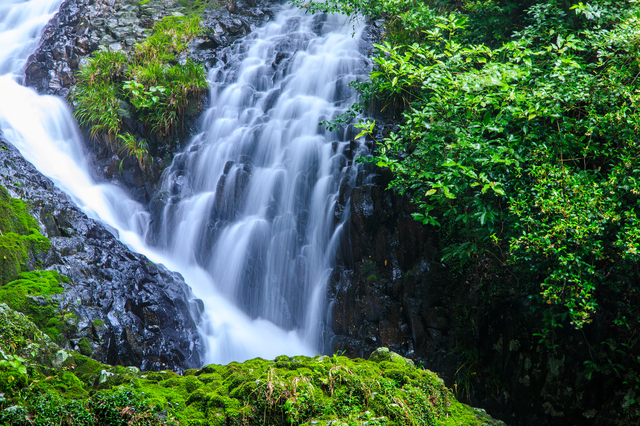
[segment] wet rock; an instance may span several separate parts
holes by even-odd
[[[24,161],[17,150],[0,139],[0,184],[7,188],[12,196],[31,202],[33,215],[41,224],[41,232],[50,238],[52,248],[37,259],[43,269],[55,270],[69,278],[72,283],[63,285],[65,292],[57,296],[58,310],[69,312],[62,348],[70,350],[86,338],[84,346],[91,349],[93,358],[111,364],[135,366],[144,369],[182,369],[200,366],[202,345],[196,326],[201,305],[196,301],[181,276],[149,261],[145,256],[132,252],[101,224],[85,216],[51,181],[44,177],[30,164]]]

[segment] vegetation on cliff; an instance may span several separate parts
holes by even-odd
[[[634,1],[499,0],[439,1],[395,0],[332,0],[321,2],[299,0],[310,12],[345,12],[351,15],[386,19],[386,29],[369,82],[357,84],[367,99],[389,116],[402,118],[398,131],[379,135],[373,121],[361,121],[362,134],[378,140],[375,156],[366,160],[392,171],[395,178],[389,186],[410,194],[417,208],[415,219],[441,228],[444,261],[459,272],[461,279],[483,289],[487,296],[501,293],[530,295],[532,308],[543,312],[537,332],[550,351],[557,350],[556,334],[563,328],[583,329],[597,319],[599,329],[607,331],[604,341],[586,341],[590,354],[581,371],[588,380],[594,372],[618,377],[622,386],[640,391],[637,363],[640,355],[638,298],[640,230],[637,205],[640,200],[638,125],[640,6]],[[365,106],[356,105],[337,125],[346,122]]]
[[[29,213],[29,209],[22,200],[12,198],[4,187],[0,186],[0,303],[6,303],[10,308],[23,313],[41,329],[54,340],[58,339],[60,333],[65,331],[67,327],[65,315],[57,311],[57,302],[53,296],[62,292],[61,282],[69,283],[68,279],[54,271],[39,270],[39,255],[44,254],[50,247],[49,239],[40,233],[38,223]]]
[[[155,155],[171,147],[173,136],[184,127],[185,116],[190,108],[197,107],[201,96],[207,87],[206,74],[203,66],[185,57],[189,43],[201,33],[199,15],[191,15],[187,17],[166,17],[154,24],[153,33],[142,43],[137,45],[130,55],[117,51],[103,50],[98,52],[81,68],[71,97],[75,106],[75,115],[81,125],[91,129],[91,135],[100,143],[106,144],[113,150],[134,157],[144,171],[150,150]],[[131,120],[139,121],[143,125],[140,130]]]
[[[21,273],[29,270],[26,264],[32,264],[36,261],[38,253],[45,251],[49,248],[49,240],[39,232],[36,220],[28,214],[28,210],[23,201],[10,197],[5,187],[0,187],[0,285],[4,285],[18,278]]]

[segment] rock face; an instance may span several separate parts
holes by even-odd
[[[351,243],[344,242],[343,247],[349,247],[350,251],[343,255],[343,266],[334,271],[331,287],[331,297],[334,301],[332,324],[334,332],[333,347],[334,351],[344,351],[351,356],[367,357],[378,347],[385,346],[406,356],[417,357],[432,356],[442,344],[444,319],[438,316],[438,310],[434,303],[432,281],[436,279],[442,266],[433,261],[438,244],[434,232],[411,218],[412,207],[407,198],[384,189],[389,181],[388,177],[379,176],[376,183],[361,185],[353,190],[350,199],[350,211],[349,232],[343,234]]]
[[[58,14],[50,21],[45,29],[38,49],[28,60],[25,72],[25,83],[39,92],[66,97],[75,81],[74,75],[85,57],[99,48],[128,51],[137,43],[150,34],[150,29],[156,21],[167,15],[176,14],[180,15],[181,6],[176,2],[170,1],[151,0],[141,5],[137,2],[125,0],[66,0],[61,6]]]
[[[35,89],[40,93],[66,97],[75,82],[75,74],[85,58],[97,49],[121,50],[127,52],[133,49],[135,45],[149,36],[154,23],[166,16],[182,16],[187,12],[181,4],[172,0],[150,0],[144,3],[132,0],[65,0],[58,13],[46,26],[39,46],[28,60],[25,71],[25,84]],[[228,46],[238,38],[245,35],[263,21],[272,18],[272,11],[265,1],[252,7],[242,3],[235,8],[234,15],[223,8],[204,11],[203,18],[204,36],[192,43],[190,57],[210,67],[215,65],[216,48]]]
[[[132,252],[101,224],[87,217],[59,190],[30,164],[26,162],[14,148],[0,139],[0,184],[7,188],[12,197],[20,198],[30,203],[34,217],[41,223],[41,232],[50,238],[52,248],[36,261],[42,269],[56,270],[70,279],[70,284],[61,283],[66,291],[58,296],[59,310],[68,312],[65,337],[67,348],[89,352],[94,359],[114,365],[131,365],[150,370],[200,367],[202,346],[196,325],[202,302],[194,299],[189,288],[180,275],[169,271],[164,266],[153,264],[144,256]]]

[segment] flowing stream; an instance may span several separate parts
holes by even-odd
[[[205,362],[225,363],[255,357],[272,358],[281,354],[313,354],[323,351],[327,313],[325,296],[328,278],[334,264],[343,225],[349,213],[336,205],[340,187],[354,185],[355,169],[347,166],[346,132],[327,132],[317,123],[334,117],[354,101],[355,92],[346,85],[365,72],[368,65],[358,46],[362,28],[353,28],[346,18],[321,15],[312,16],[286,5],[272,21],[226,51],[227,61],[210,70],[211,108],[205,112],[201,131],[165,172],[153,216],[115,185],[95,183],[89,172],[82,140],[70,111],[62,99],[40,95],[19,84],[26,59],[34,49],[43,27],[57,10],[62,0],[4,0],[0,8],[0,131],[32,163],[67,193],[87,214],[117,229],[121,240],[140,253],[181,273],[205,307],[201,329],[207,348]]]

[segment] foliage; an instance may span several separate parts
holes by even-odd
[[[126,155],[134,157],[137,161],[143,171],[145,170],[146,163],[148,151],[147,150],[147,144],[145,140],[138,140],[135,136],[128,132],[117,136],[120,142],[120,151],[124,151]],[[120,164],[120,168],[122,165],[123,159]]]
[[[178,62],[178,58],[185,54],[189,43],[201,33],[199,15],[192,15],[187,17],[166,17],[156,23],[152,34],[142,43],[136,45],[134,51],[128,56],[121,52],[99,51],[78,72],[76,85],[71,96],[76,107],[75,115],[81,125],[90,127],[92,137],[107,144],[114,150],[135,158],[144,171],[147,160],[149,146],[144,137],[156,141],[155,151],[166,143],[171,144],[171,139],[183,125],[185,112],[192,103],[197,102],[207,87],[204,67],[188,59]],[[127,117],[140,120],[144,127],[143,135],[139,137],[124,130]]]
[[[402,115],[400,130],[379,141],[376,154],[365,160],[395,172],[390,187],[410,194],[418,210],[413,217],[426,224],[441,226],[445,262],[493,293],[506,290],[541,296],[545,306],[540,336],[552,349],[555,329],[569,325],[581,330],[597,316],[605,321],[615,344],[625,355],[594,349],[591,361],[603,367],[618,364],[625,368],[610,371],[621,377],[636,368],[638,317],[638,252],[640,237],[637,208],[640,194],[638,170],[639,88],[640,6],[634,1],[595,0],[573,4],[562,0],[430,2],[419,5],[403,0],[364,1],[360,0],[333,0],[305,5],[312,11],[338,11],[384,17],[388,25],[369,81],[360,85],[390,115]],[[373,122],[361,123],[364,135],[374,135]],[[412,22],[421,22],[412,34]]]
[[[22,407],[11,407],[0,412],[0,423],[18,426],[25,425],[47,426],[52,425],[87,426],[93,425],[126,426],[146,426],[168,424],[156,416],[145,403],[143,396],[128,389],[117,389],[112,392],[98,392],[86,401],[68,400],[46,394],[28,398],[29,410]]]
[[[386,0],[328,0],[324,1],[308,0],[292,0],[293,4],[304,8],[311,13],[342,13],[348,15],[352,20],[367,19],[384,19],[386,30],[384,36],[389,43],[408,45],[425,40],[425,31],[438,25],[442,16],[450,10],[456,10],[470,18],[468,27],[463,36],[469,44],[495,44],[508,38],[514,30],[522,14],[535,0]]]

